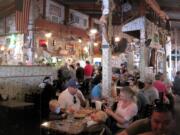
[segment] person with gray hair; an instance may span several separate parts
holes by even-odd
[[[152,104],[156,99],[159,99],[159,94],[156,88],[152,86],[152,82],[154,81],[150,80],[152,79],[146,78],[144,82],[145,86],[144,87],[141,91],[147,100],[148,104]]]
[[[112,119],[112,124],[109,125],[111,126],[110,129],[112,130],[113,134],[117,133],[117,131],[119,131],[123,129],[127,128],[132,121],[134,117],[135,116],[136,116],[138,111],[138,107],[136,103],[136,94],[131,88],[127,86],[122,89],[120,93],[118,102],[115,111],[113,111],[109,108],[105,107],[105,111]]]

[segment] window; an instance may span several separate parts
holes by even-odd
[[[86,28],[87,24],[87,20],[85,19],[83,19],[83,26],[85,26]]]
[[[75,23],[79,23],[79,17],[76,15],[72,13],[70,15],[70,21]]]
[[[59,17],[57,16],[52,16],[52,20],[51,21],[55,23],[59,23]]]

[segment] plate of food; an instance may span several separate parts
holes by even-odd
[[[79,119],[84,118],[88,115],[84,114],[74,113],[74,118]]]
[[[93,110],[91,109],[82,109],[74,113],[74,118],[84,118],[93,112]]]

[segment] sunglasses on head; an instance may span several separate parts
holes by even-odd
[[[73,96],[73,103],[76,104],[77,102],[76,98],[77,97]]]

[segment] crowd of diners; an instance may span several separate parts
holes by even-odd
[[[127,69],[126,64],[121,64],[120,69],[120,73],[116,79],[112,81],[111,97],[113,98],[113,104],[110,104],[110,98],[103,95],[102,92],[102,66],[95,66],[91,65],[89,61],[86,61],[86,64],[84,68],[81,67],[79,63],[68,65],[67,63],[58,70],[58,79],[53,81],[53,85],[51,82],[50,77],[46,77],[41,85],[39,86],[43,89],[41,93],[42,107],[42,114],[43,120],[50,120],[59,119],[63,117],[65,113],[72,113],[76,112],[82,108],[89,107],[95,107],[97,101],[102,102],[102,108],[91,116],[92,120],[97,124],[103,122],[105,128],[109,132],[104,132],[104,134],[131,135],[178,135],[174,132],[178,130],[176,128],[174,107],[175,103],[174,100],[180,93],[180,71],[178,71],[175,77],[173,83],[166,79],[164,74],[159,72],[152,78],[146,76],[144,80],[140,80],[140,74],[136,71],[130,73]],[[54,94],[59,92],[58,97]],[[92,134],[96,134],[93,131]]]

